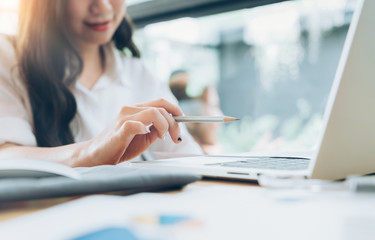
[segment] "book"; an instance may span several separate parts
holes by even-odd
[[[59,163],[34,159],[21,158],[23,159],[8,159],[0,160],[0,178],[33,178],[44,177],[61,176],[73,179],[80,179],[81,177],[79,173],[72,168],[68,166]]]
[[[0,203],[8,203],[18,201],[23,201],[50,198],[56,198],[72,196],[105,193],[115,193],[125,195],[147,191],[159,191],[180,188],[184,185],[201,179],[202,178],[198,175],[181,171],[175,171],[160,169],[155,169],[139,168],[126,165],[104,165],[92,167],[84,167],[70,168],[67,166],[52,162],[44,162],[39,160],[27,159],[16,160],[8,164],[1,160],[3,170],[0,179]],[[75,177],[80,177],[80,179],[72,179]]]

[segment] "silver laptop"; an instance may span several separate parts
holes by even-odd
[[[341,57],[329,97],[324,118],[323,132],[318,149],[310,158],[298,156],[209,156],[187,157],[153,161],[133,162],[134,166],[180,169],[190,171],[208,177],[223,178],[246,179],[256,180],[260,174],[303,176],[314,179],[342,179],[353,174],[367,174],[375,172],[375,32],[374,28],[375,20],[375,0],[360,0],[351,22]]]

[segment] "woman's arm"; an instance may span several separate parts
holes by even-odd
[[[88,160],[85,160],[86,156],[85,150],[86,148],[87,142],[78,143],[57,147],[46,148],[38,147],[32,147],[17,145],[18,144],[7,143],[0,145],[0,159],[25,158],[40,159],[48,161],[61,163],[69,166],[76,167],[76,163],[81,162],[88,162]]]
[[[163,139],[168,131],[174,143],[180,143],[180,129],[178,123],[175,122],[172,116],[182,115],[180,108],[162,99],[160,99],[134,107],[124,107],[110,125],[97,136],[87,141],[58,147],[47,148],[37,147],[29,147],[8,143],[4,144],[0,146],[0,159],[19,158],[33,158],[57,162],[74,167],[83,167],[107,164],[116,164],[134,158],[142,153],[158,138]],[[150,132],[146,127],[151,124]]]

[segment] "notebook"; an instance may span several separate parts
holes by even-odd
[[[196,174],[188,173],[185,171],[148,169],[133,167],[126,164],[114,166],[110,165],[91,167],[70,168],[61,164],[41,161],[42,160],[25,159],[19,160],[15,159],[12,164],[8,163],[8,170],[5,169],[5,161],[11,162],[12,160],[0,160],[0,203],[48,198],[64,197],[71,196],[92,194],[113,192],[117,192],[123,195],[146,191],[158,191],[179,188],[189,183],[199,180],[200,176]]]
[[[5,178],[35,177],[41,177],[62,176],[74,179],[78,179],[81,177],[79,173],[74,170],[74,169],[59,163],[47,161],[44,161],[36,159],[31,159],[19,158],[17,159],[4,159],[0,160],[0,179]]]
[[[151,168],[176,169],[183,169],[209,177],[257,180],[260,175],[268,174],[273,175],[298,176],[316,179],[342,179],[354,174],[367,174],[375,172],[375,113],[374,109],[375,101],[375,33],[373,26],[375,22],[375,0],[360,0],[352,20],[331,90],[324,117],[324,130],[320,138],[318,150],[308,157],[295,155],[291,156],[202,156],[183,158],[175,158],[163,160],[138,162],[134,162],[133,165]]]

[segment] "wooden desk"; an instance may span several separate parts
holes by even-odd
[[[0,204],[0,222],[6,221],[14,218],[22,216],[42,210],[60,204],[77,199],[83,196],[79,197],[75,197],[59,198],[40,200],[36,200],[21,202],[5,204]],[[247,186],[258,186],[257,184],[249,182],[243,182],[220,180],[207,180],[209,179],[195,182],[187,185],[180,190],[166,191],[162,193],[169,194],[176,194],[184,191],[190,191],[196,189],[200,189],[217,185]]]

